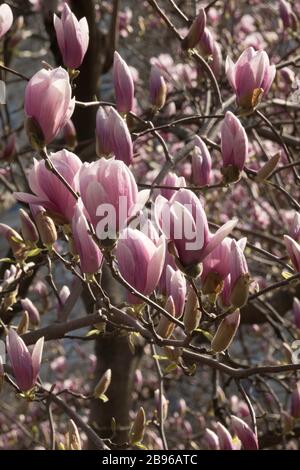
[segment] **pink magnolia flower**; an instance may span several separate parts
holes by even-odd
[[[129,67],[119,54],[115,51],[114,55],[113,74],[114,86],[116,99],[117,109],[120,113],[126,113],[130,112],[133,108],[134,94],[134,84],[132,76]]]
[[[127,282],[138,291],[145,295],[150,295],[157,286],[163,269],[165,253],[165,240],[163,236],[160,239],[159,243],[156,245],[143,233],[136,229],[126,228],[121,232],[116,249],[116,256],[120,272]],[[135,304],[142,303],[141,299],[128,292],[127,297],[128,302]]]
[[[63,8],[61,19],[58,16],[54,14],[54,26],[58,43],[63,59],[64,65],[71,69],[77,69],[82,63],[88,47],[89,41],[89,29],[87,21],[85,17],[78,21],[75,15],[71,11],[66,2]]]
[[[39,234],[37,229],[34,223],[26,211],[21,208],[19,211],[19,213],[21,224],[21,230],[23,238],[26,243],[33,244],[37,243],[39,239]]]
[[[293,219],[289,229],[289,234],[291,238],[298,242],[300,241],[300,214],[297,212],[296,212]]]
[[[285,243],[288,254],[291,260],[293,265],[297,272],[300,272],[300,245],[288,235],[284,235],[284,243]]]
[[[167,86],[164,77],[163,77],[159,68],[153,65],[151,69],[150,78],[149,88],[150,92],[149,100],[153,107],[157,109],[157,110],[161,109],[164,105],[166,100],[167,92]]]
[[[248,138],[244,128],[237,117],[229,111],[227,111],[221,127],[221,148],[223,164],[222,172],[224,176],[224,178],[230,182],[234,181],[239,178],[240,172],[243,170],[248,153]]]
[[[98,246],[93,239],[89,231],[89,226],[86,218],[83,211],[81,201],[76,204],[74,215],[72,221],[72,233],[75,245],[75,247],[80,259],[80,266],[83,273],[89,274],[93,274],[99,271],[103,257],[101,252]]]
[[[39,373],[44,342],[44,338],[40,338],[35,345],[31,356],[28,349],[21,337],[12,329],[10,329],[7,338],[7,350],[11,363],[17,385],[22,392],[30,391],[34,387]]]
[[[11,27],[13,22],[13,14],[11,9],[9,5],[5,3],[0,6],[0,39],[4,36]]]
[[[206,25],[206,14],[204,8],[200,8],[199,12],[197,16],[193,22],[185,38],[183,39],[182,44],[182,48],[185,49],[191,49],[197,46],[197,45],[201,39],[202,36]]]
[[[76,200],[63,183],[58,179],[56,175],[51,172],[46,168],[44,160],[38,161],[34,159],[34,167],[30,170],[28,180],[30,188],[34,194],[18,192],[14,194],[19,201],[34,205],[40,205],[50,213],[58,223],[67,223],[71,221],[74,211]],[[76,176],[82,165],[81,161],[75,154],[66,150],[62,150],[50,155],[50,159],[54,166],[70,185],[74,191],[78,191],[78,184]]]
[[[173,300],[175,309],[175,316],[179,317],[182,315],[185,303],[187,288],[186,284],[186,280],[183,274],[180,270],[176,269],[169,265],[167,265],[165,274],[166,280],[166,289],[165,293],[167,297],[171,296]]]
[[[71,99],[72,93],[68,72],[60,67],[55,69],[49,70],[43,69],[39,71],[31,78],[26,87],[25,96],[25,112],[27,116],[27,131],[31,143],[35,146],[42,146],[51,142],[68,121],[73,113],[75,104],[75,98]]]
[[[63,136],[66,146],[69,150],[73,150],[77,145],[77,132],[75,127],[74,124],[70,118],[65,125],[63,129]]]
[[[201,53],[204,57],[207,57],[212,55],[214,50],[214,45],[215,41],[213,36],[211,32],[208,28],[205,28],[198,45]]]
[[[299,299],[295,297],[293,301],[293,306],[292,311],[294,319],[294,322],[297,328],[300,329],[300,301]]]
[[[216,433],[210,429],[206,427],[205,432],[203,438],[204,439],[209,450],[219,450],[219,439]]]
[[[203,260],[203,268],[201,276],[201,280],[203,288],[203,292],[206,294],[218,293],[222,286],[223,282],[230,271],[230,255],[231,239],[227,237]]]
[[[111,107],[108,117],[108,121],[107,123],[109,135],[109,139],[112,150],[117,160],[121,160],[129,166],[132,162],[133,158],[133,145],[130,133],[127,125],[125,121],[115,109]]]
[[[97,112],[96,119],[96,149],[98,157],[106,156],[110,155],[112,152],[111,135],[109,121],[109,115],[111,111],[112,107],[107,107],[100,106]]]
[[[295,418],[300,418],[300,382],[298,382],[293,390],[291,397],[291,415]]]
[[[252,110],[258,103],[262,92],[265,97],[270,88],[275,77],[276,71],[275,65],[270,65],[269,58],[265,51],[255,51],[253,47],[248,47],[241,55],[236,63],[233,63],[230,57],[227,57],[225,66],[227,77],[236,95],[238,104],[246,110]]]
[[[296,31],[297,29],[297,17],[290,4],[285,0],[279,0],[279,14],[282,20],[284,28],[291,28]]]
[[[208,185],[210,183],[211,175],[211,171],[212,163],[210,153],[206,145],[200,137],[196,136],[194,140],[195,144],[194,151],[192,155],[192,180],[195,185],[204,186]]]
[[[193,275],[199,275],[199,265],[231,231],[237,222],[235,219],[226,223],[213,235],[211,235],[208,228],[208,224],[205,212],[199,199],[193,192],[187,189],[181,189],[175,193],[168,202],[161,194],[156,198],[154,210],[157,224],[168,240],[172,241],[173,248],[175,251],[177,261],[181,269]]]
[[[182,188],[186,187],[186,182],[184,177],[182,176],[178,176],[174,173],[173,172],[169,172],[164,178],[161,183],[161,186],[165,186],[167,187],[165,188],[161,188],[154,191],[158,194],[160,194],[168,200],[178,191],[175,189],[166,188],[169,186],[169,187]]]
[[[258,450],[258,440],[256,435],[251,429],[245,421],[244,421],[240,418],[232,415],[231,418],[231,423],[234,431],[240,440],[243,446],[244,450]]]
[[[39,312],[37,308],[29,298],[23,298],[25,299],[21,299],[20,303],[21,301],[22,310],[27,312],[29,317],[29,318],[31,324],[36,326],[37,325],[40,323],[40,316]]]
[[[219,444],[220,450],[236,450],[233,441],[232,437],[228,430],[225,428],[226,427],[219,422],[217,424],[217,435],[219,440]]]
[[[98,225],[103,219],[105,215],[105,210],[110,211],[114,210],[115,217],[115,221],[110,228],[112,232],[119,232],[124,225],[128,217],[132,215],[143,206],[147,199],[149,194],[147,190],[138,192],[137,184],[132,173],[124,163],[113,158],[107,160],[103,158],[95,162],[89,163],[84,163],[79,174],[79,180],[80,192],[82,200],[91,222],[99,235],[105,227]]]

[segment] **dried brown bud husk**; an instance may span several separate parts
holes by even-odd
[[[24,334],[28,331],[29,325],[29,316],[27,311],[24,311],[22,315],[21,319],[17,328],[17,333],[20,335]]]
[[[277,154],[270,158],[257,173],[254,179],[255,179],[256,182],[260,182],[264,181],[269,177],[276,167],[280,159],[280,153],[277,153]]]
[[[110,385],[111,381],[111,369],[108,369],[102,376],[97,384],[94,389],[94,393],[93,393],[95,398],[100,398],[105,394],[107,390]]]
[[[34,118],[27,117],[25,121],[25,129],[29,142],[33,149],[40,151],[41,150],[45,147],[45,138],[42,129]]]
[[[55,225],[52,219],[47,215],[45,211],[41,211],[35,216],[35,221],[43,243],[45,246],[50,247],[56,242],[57,238],[57,233]]]
[[[230,302],[232,306],[236,308],[240,308],[246,304],[248,299],[249,294],[250,278],[249,273],[245,273],[240,275],[233,288],[230,295]]]
[[[183,319],[184,326],[187,333],[193,332],[199,325],[201,317],[201,312],[199,306],[199,300],[197,294],[191,285],[190,286],[185,307]]]
[[[138,411],[134,422],[130,432],[130,440],[132,444],[136,444],[140,443],[143,439],[145,430],[146,423],[146,419],[145,412],[143,408],[144,407],[140,407],[139,411]]]
[[[220,352],[224,351],[229,347],[233,340],[239,326],[240,320],[240,314],[239,310],[237,310],[231,314],[227,315],[221,322],[212,340],[211,346],[214,352]]]
[[[81,441],[81,440],[78,429],[74,421],[71,419],[68,424],[67,444],[68,450],[82,450]]]
[[[163,338],[169,338],[172,334],[174,330],[175,326],[175,323],[170,320],[166,317],[166,316],[162,315],[161,316],[159,323],[157,327],[157,334]],[[172,297],[169,297],[167,301],[165,309],[173,316],[175,316],[175,306]]]

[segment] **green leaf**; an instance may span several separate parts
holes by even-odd
[[[102,403],[107,403],[105,402],[109,401],[109,398],[104,394],[100,395],[98,398],[102,401],[104,402]]]
[[[161,361],[168,360],[168,357],[166,356],[164,356],[156,354],[152,356],[154,360],[155,359]]]
[[[6,262],[4,263],[8,262],[15,263],[15,260],[10,258],[2,258],[1,257],[0,262]]]
[[[97,329],[91,329],[93,330],[88,331],[85,336],[88,337],[95,335],[99,335],[100,333],[101,332]]]
[[[164,369],[164,373],[167,374],[177,369],[177,364],[173,362],[171,363]]]
[[[28,251],[26,254],[27,257],[32,257],[36,256],[42,252],[43,250],[40,248],[35,248],[33,249]]]
[[[287,271],[282,271],[282,272],[281,274],[284,279],[288,279],[294,275],[294,274]]]
[[[213,335],[209,332],[200,328],[196,328],[198,329],[193,330],[202,334],[208,339],[211,341],[213,337]]]

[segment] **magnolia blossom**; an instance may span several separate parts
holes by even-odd
[[[40,368],[43,348],[44,342],[44,338],[40,338],[34,346],[32,354],[30,354],[28,349],[21,337],[12,329],[10,329],[6,340],[7,346],[7,350],[11,363],[16,382],[19,388],[23,392],[29,392],[35,385]]]
[[[222,172],[226,181],[230,183],[239,179],[241,171],[243,170],[248,153],[248,138],[244,128],[238,118],[229,111],[227,111],[221,127],[221,149],[223,164]]]
[[[233,63],[230,57],[227,57],[225,66],[227,77],[236,95],[238,104],[246,110],[251,110],[256,107],[262,94],[266,96],[272,84],[275,77],[276,71],[275,65],[270,65],[269,58],[265,51],[255,51],[253,47],[249,47],[240,56],[236,63]]]
[[[114,86],[116,98],[117,110],[122,113],[127,113],[131,111],[133,107],[134,93],[134,84],[132,76],[129,67],[119,54],[115,51],[114,55],[113,74]]]
[[[296,271],[300,273],[300,245],[293,239],[289,236],[288,235],[284,235],[284,242],[289,256]]]
[[[79,174],[79,184],[81,197],[85,208],[92,224],[96,230],[98,238],[103,239],[113,237],[120,231],[128,218],[144,206],[149,194],[147,190],[138,192],[137,184],[132,173],[124,163],[113,158],[107,160],[103,158],[95,162],[89,163],[84,163]]]
[[[34,194],[18,192],[14,194],[19,201],[34,205],[40,205],[50,213],[58,223],[66,223],[70,222],[73,216],[76,200],[65,185],[58,179],[56,175],[49,171],[46,167],[44,160],[38,161],[34,159],[34,165],[29,174],[28,180],[30,188]],[[82,165],[81,161],[75,154],[66,150],[62,150],[52,154],[51,153],[49,158],[56,169],[65,179],[75,192],[78,190],[78,184],[76,176]]]
[[[161,194],[156,199],[154,209],[157,223],[161,230],[165,235],[167,239],[171,241],[177,261],[182,269],[194,275],[199,274],[199,268],[198,266],[231,231],[238,221],[234,220],[230,221],[223,225],[213,236],[209,230],[206,215],[201,203],[197,196],[191,191],[187,189],[181,189],[174,194],[168,202]]]
[[[4,36],[11,27],[13,22],[13,14],[11,9],[9,5],[5,3],[0,6],[0,39]]]
[[[76,69],[81,65],[87,50],[89,42],[89,29],[87,21],[85,17],[78,21],[75,15],[71,11],[66,2],[63,8],[61,19],[56,15],[54,13],[54,26],[56,33],[58,43],[63,59],[64,65],[72,69]]]
[[[211,158],[210,153],[206,145],[200,137],[196,136],[194,142],[195,140],[195,146],[194,151],[192,155],[192,177],[194,185],[205,186],[210,183],[212,162]]]
[[[136,229],[126,228],[121,232],[116,251],[116,256],[120,272],[127,282],[139,292],[147,296],[152,293],[157,286],[163,269],[165,253],[165,238],[162,236],[156,246],[145,234]],[[129,292],[128,291],[127,296],[128,302],[133,304],[142,303],[142,300]]]
[[[103,256],[98,246],[93,239],[90,233],[89,226],[82,207],[81,201],[77,203],[72,221],[72,233],[75,245],[75,247],[80,259],[80,266],[83,273],[89,274],[93,274],[97,272],[100,268]]]
[[[72,92],[69,80],[69,75],[62,67],[50,70],[42,69],[31,78],[27,85],[25,93],[25,112],[27,117],[26,128],[29,139],[31,143],[34,147],[41,147],[51,142],[61,129],[63,129],[73,113],[75,104],[75,98],[72,98]]]

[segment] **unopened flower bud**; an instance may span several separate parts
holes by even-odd
[[[20,208],[19,213],[21,224],[21,230],[24,241],[30,244],[36,244],[39,239],[39,235],[36,227],[34,223],[30,217],[27,212]]]
[[[166,100],[167,90],[167,86],[159,68],[152,66],[150,76],[150,82],[149,86],[150,90],[150,96],[149,98],[150,102],[155,109],[160,110],[164,105]]]
[[[2,361],[2,357],[0,354],[0,394],[4,383],[4,369]]]
[[[57,233],[55,225],[52,219],[47,215],[45,211],[39,211],[35,218],[35,221],[43,243],[45,246],[50,247],[56,242],[57,238]]]
[[[221,322],[212,340],[211,346],[214,352],[221,352],[225,350],[230,346],[237,331],[240,321],[240,313],[238,309],[235,312],[226,316]]]
[[[137,412],[136,417],[130,432],[130,440],[132,444],[135,444],[139,443],[143,440],[145,429],[146,423],[146,419],[145,412],[143,408],[144,407],[140,407],[139,411]]]
[[[77,145],[77,136],[76,129],[71,119],[69,119],[63,129],[63,135],[66,146],[69,150],[74,150]]]
[[[242,419],[232,415],[231,418],[232,427],[233,427],[235,433],[240,440],[243,446],[244,450],[258,450],[258,442],[256,434],[255,434],[245,421],[242,420]]]
[[[185,400],[182,398],[181,398],[178,403],[178,407],[179,415],[182,417],[184,417],[186,413],[187,409],[187,405]]]
[[[300,331],[300,303],[299,299],[295,297],[293,303],[293,309],[292,309],[294,320],[295,325]]]
[[[206,24],[206,16],[205,9],[201,8],[196,18],[193,22],[185,38],[183,39],[182,44],[182,49],[186,50],[188,49],[192,49],[197,45],[200,40],[205,28]]]
[[[68,423],[67,445],[67,450],[82,450],[81,441],[81,440],[78,429],[74,421],[71,419]]]
[[[160,396],[160,392],[157,388],[154,393],[155,400],[158,412],[160,412],[160,407],[162,403],[162,406],[162,420],[165,421],[167,417],[168,413],[168,410],[169,402],[164,395]],[[161,404],[160,401],[162,402]]]
[[[22,315],[21,319],[17,328],[17,333],[20,335],[24,334],[28,331],[29,325],[29,316],[27,311],[24,311]]]
[[[292,393],[291,400],[291,415],[295,418],[300,418],[300,383],[299,381],[296,385],[296,386]]]
[[[219,439],[216,433],[210,429],[208,428],[206,428],[205,432],[203,437],[209,450],[219,450]]]
[[[111,369],[108,369],[102,376],[98,383],[97,384],[94,389],[94,397],[96,398],[100,398],[105,394],[107,390],[110,385],[111,381]]]
[[[197,294],[194,290],[192,286],[190,286],[188,294],[184,314],[183,321],[186,333],[191,333],[198,327],[201,317],[201,312],[199,308],[199,302]]]
[[[266,162],[263,166],[257,173],[255,177],[255,182],[260,182],[264,181],[269,177],[276,167],[280,159],[280,153],[277,153]]]
[[[24,298],[26,299],[22,299],[21,302],[22,309],[28,313],[29,319],[31,324],[37,326],[40,322],[40,317],[39,312],[35,305],[33,303],[29,298]]]
[[[0,234],[4,236],[6,239],[12,251],[14,256],[17,260],[21,260],[24,258],[25,246],[25,245],[22,238],[21,237],[18,232],[17,232],[6,224],[1,224],[0,222]]]

